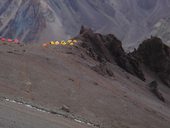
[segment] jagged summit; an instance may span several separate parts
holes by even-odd
[[[160,38],[156,37],[152,37],[142,42],[137,50],[136,49],[131,53],[126,53],[123,48],[122,45],[121,41],[119,40],[113,35],[112,34],[104,35],[98,33],[94,33],[90,28],[85,28],[83,25],[80,31],[80,33],[79,38],[82,42],[81,46],[87,50],[89,55],[94,59],[100,62],[105,62],[107,61],[111,63],[115,63],[115,62],[122,68],[128,72],[138,77],[143,80],[145,80],[145,77],[142,70],[142,63],[152,71],[155,72],[158,77],[168,86],[170,86],[170,80],[169,82],[170,76],[169,77],[170,72],[170,66],[169,68],[170,62],[170,49],[167,45],[163,44],[162,40]]]
[[[166,45],[164,44],[160,38],[156,37],[151,37],[151,38],[146,40],[141,44],[137,50],[137,54],[140,58],[144,64],[157,74],[160,78],[166,85],[170,87],[170,48]]]
[[[126,53],[122,47],[122,45],[121,41],[116,38],[113,34],[104,35],[97,33],[95,33],[90,29],[83,27],[82,27],[80,31],[80,33],[79,38],[82,42],[81,46],[85,48],[88,52],[88,54],[96,60],[101,62],[105,61],[103,62],[107,61],[111,63],[116,63],[125,70],[130,73],[137,76],[138,77],[143,80],[145,80],[144,76],[142,72],[138,61],[136,60],[131,56]]]

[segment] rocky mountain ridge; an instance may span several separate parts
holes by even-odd
[[[156,73],[162,81],[162,82],[168,86],[170,86],[170,80],[169,82],[170,76],[169,77],[170,72],[170,67],[169,69],[170,61],[170,49],[168,46],[164,44],[160,38],[156,37],[151,37],[151,38],[144,41],[139,45],[139,48],[130,53],[126,53],[123,48],[122,45],[121,41],[118,40],[115,36],[111,34],[107,35],[102,35],[98,33],[94,33],[91,29],[87,29],[83,27],[82,27],[79,38],[83,43],[81,44],[83,48],[87,49],[89,55],[94,59],[102,63],[106,63],[107,62],[112,63],[116,62],[119,66],[128,72],[140,78],[140,79],[145,81],[145,77],[142,70],[142,64],[144,65],[152,71]]]

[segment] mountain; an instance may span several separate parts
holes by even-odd
[[[139,47],[135,53],[140,59],[142,63],[146,64],[144,65],[150,68],[150,70],[154,71],[159,77],[162,81],[163,83],[170,87],[170,67],[169,69],[170,61],[170,48],[166,45],[164,44],[160,38],[155,37],[151,37],[151,38],[144,41],[143,42],[143,43],[139,45]]]
[[[42,125],[54,128],[59,126],[63,128],[85,127],[94,128],[106,128],[139,127],[169,128],[170,120],[170,105],[169,78],[170,48],[161,42],[160,38],[154,37],[144,41],[133,53],[126,53],[123,48],[120,40],[118,40],[116,36],[111,34],[104,35],[94,32],[90,29],[82,27],[80,33],[74,39],[79,41],[73,46],[51,45],[44,47],[40,44],[16,44],[4,42],[0,42],[0,101],[0,126],[7,127],[21,127],[25,128],[30,127],[38,127]],[[153,50],[147,50],[151,48],[152,46]]]
[[[60,40],[67,39],[75,35],[79,31],[81,24],[91,28],[96,31],[104,34],[113,33],[123,42],[123,46],[130,49],[136,47],[140,42],[140,41],[153,34],[154,29],[155,31],[155,26],[162,18],[166,18],[170,16],[169,10],[170,8],[170,2],[167,0],[109,0],[81,0],[83,1],[75,0],[26,0],[7,0],[0,3],[0,35],[3,36],[12,38],[16,37],[25,42],[44,42],[54,40]],[[158,37],[161,33],[157,32]]]
[[[170,37],[169,39],[170,35],[170,27],[169,29],[170,23],[170,18],[163,18],[159,20],[154,26],[154,28],[151,33],[153,34],[151,35],[159,36],[165,43],[166,41],[166,44],[170,46]]]
[[[170,120],[170,63],[169,30],[169,16],[170,2],[167,0],[70,0],[6,0],[0,2],[0,103],[0,127],[7,128],[11,127],[16,128],[45,127],[54,128],[58,127],[63,128],[147,128],[169,128]],[[68,39],[77,40],[74,45],[64,44],[54,44],[48,42],[52,40],[66,40]],[[21,41],[10,40],[15,38]]]

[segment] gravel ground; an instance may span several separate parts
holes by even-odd
[[[69,114],[73,115],[78,119],[93,123],[103,128],[169,128],[170,120],[170,95],[167,87],[163,85],[161,86],[160,90],[165,97],[167,103],[163,103],[150,92],[146,86],[148,82],[154,79],[156,79],[147,72],[148,78],[146,83],[120,69],[117,65],[113,65],[114,71],[114,76],[112,77],[104,76],[100,75],[91,69],[90,67],[99,64],[87,56],[82,49],[77,49],[73,47],[52,47],[44,48],[39,45],[23,45],[7,44],[5,45],[0,45],[0,96],[5,97],[9,97],[9,99],[16,99],[31,104],[40,106],[55,111],[61,110],[62,106],[68,106],[69,110]],[[38,127],[43,128],[47,127],[51,128],[55,127],[64,128],[78,128],[89,127],[74,121],[46,113],[39,112],[21,105],[0,101],[0,127],[5,128],[31,128]],[[81,58],[81,54],[85,54],[83,58]]]

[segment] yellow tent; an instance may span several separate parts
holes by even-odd
[[[55,45],[55,42],[53,41],[50,42],[51,45]]]
[[[56,40],[55,45],[59,45],[60,43],[61,42],[57,41]]]
[[[61,45],[66,45],[67,43],[65,41],[61,41]]]
[[[73,44],[75,43],[70,43],[71,46],[75,45]]]
[[[71,40],[67,40],[67,43],[71,43],[73,41]]]
[[[78,41],[77,40],[73,40],[73,43],[77,43]]]

